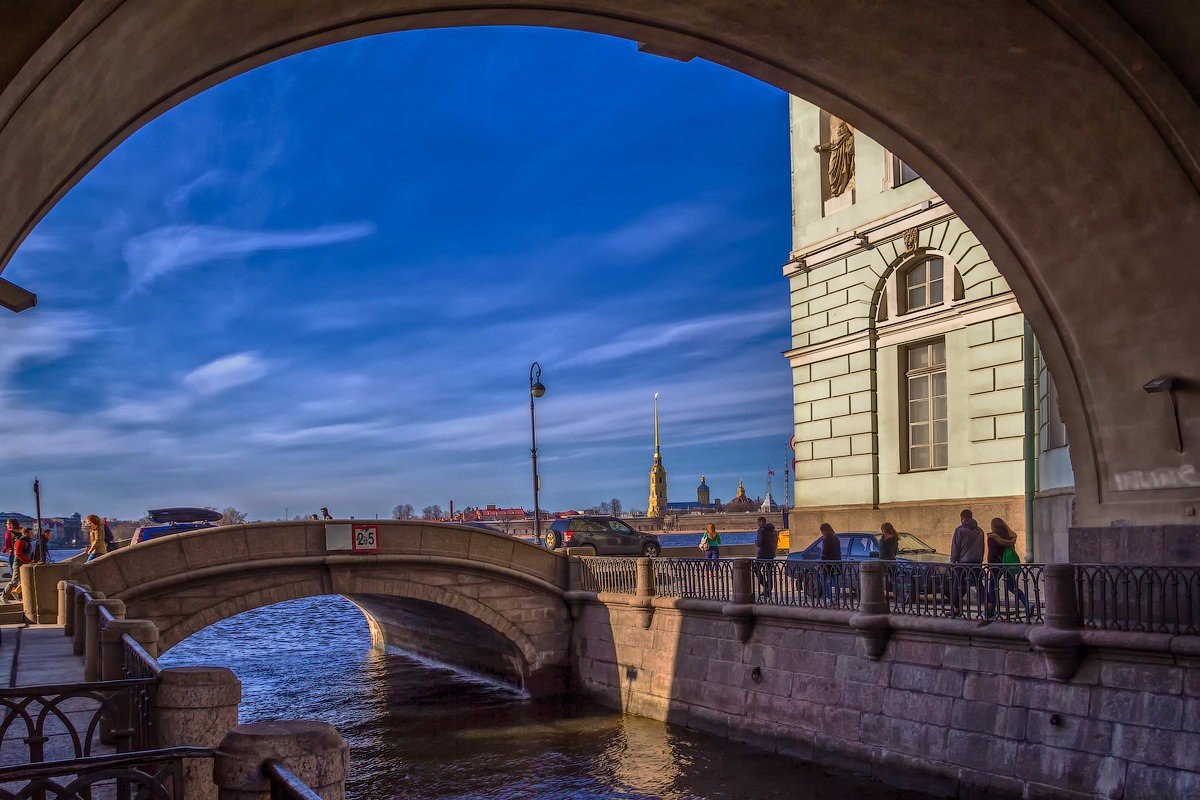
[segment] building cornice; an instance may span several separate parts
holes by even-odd
[[[1022,313],[1011,291],[977,300],[959,301],[932,312],[904,316],[877,324],[876,330],[870,329],[815,345],[796,348],[782,352],[792,367],[800,366],[865,350],[872,346],[883,347],[906,343],[960,329],[984,321]]]
[[[943,221],[957,216],[942,199],[936,198],[932,200],[926,200],[866,223],[849,232],[842,232],[794,250],[790,253],[790,260],[781,267],[784,277],[790,277],[866,249],[870,249],[885,241],[901,236],[906,230],[930,227]]]

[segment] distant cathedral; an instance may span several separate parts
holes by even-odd
[[[710,505],[710,491],[703,474],[700,479],[700,483],[696,490],[697,494],[697,504],[704,506]]]
[[[749,512],[758,510],[758,504],[747,496],[743,481],[739,480],[737,491],[735,498],[725,505],[725,511],[732,512]]]
[[[649,475],[650,486],[647,516],[652,517],[660,517],[667,508],[667,474],[662,462],[660,442],[658,403],[658,395],[657,391],[654,395],[654,450],[653,463]]]

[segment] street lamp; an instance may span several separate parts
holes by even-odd
[[[539,363],[535,361],[530,368],[529,378],[530,386],[531,452],[535,524],[535,543],[541,544],[539,495],[540,483],[537,464],[535,409],[535,399],[544,396],[546,389],[540,380],[541,376],[541,368]]]

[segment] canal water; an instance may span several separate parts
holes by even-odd
[[[374,652],[362,613],[341,597],[303,599],[247,612],[200,631],[162,656],[165,665],[212,664],[232,667],[243,683],[242,721],[282,718],[316,718],[336,725],[350,745],[352,766],[347,796],[353,800],[465,800],[469,798],[596,800],[754,800],[758,798],[826,799],[919,798],[923,795],[901,793],[872,782],[653,721],[624,716],[588,702],[533,702],[510,688],[407,655]]]

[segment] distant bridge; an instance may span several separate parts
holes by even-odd
[[[306,521],[236,525],[188,532],[121,549],[81,566],[72,578],[127,604],[128,617],[154,620],[161,632],[160,647],[164,650],[216,622],[248,610],[289,600],[322,595],[344,595],[364,612],[376,647],[392,646],[506,679],[536,694],[556,694],[568,685],[571,619],[563,594],[567,587],[567,557],[504,535],[455,524],[387,521]],[[375,553],[353,549],[351,526],[374,526],[378,532]],[[271,630],[263,630],[263,647],[270,647]],[[359,537],[361,545],[370,545],[369,536]]]

